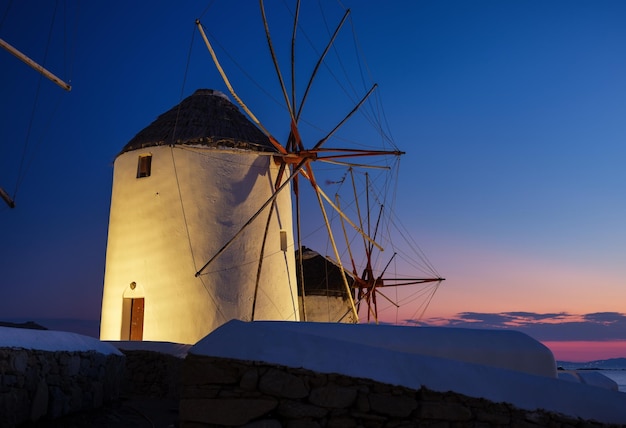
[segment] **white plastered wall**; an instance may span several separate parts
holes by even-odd
[[[123,153],[115,160],[107,249],[100,336],[101,340],[119,340],[121,336],[124,297],[130,297],[129,285],[133,281],[145,300],[143,340],[193,344],[229,319],[298,320],[298,310],[292,226],[290,187],[286,187],[278,196],[268,231],[254,314],[252,310],[262,241],[270,208],[265,209],[238,238],[197,277],[196,273],[250,218],[272,194],[278,169],[271,156],[250,151],[181,146],[159,146]],[[152,155],[151,176],[137,179],[138,158],[143,155]],[[281,251],[280,230],[287,233],[287,251]]]

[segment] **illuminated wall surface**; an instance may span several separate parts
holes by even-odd
[[[232,238],[273,193],[278,168],[269,152],[188,143],[183,145],[154,145],[125,151],[115,159],[102,309],[100,339],[105,340],[130,340],[163,341],[193,344],[229,319],[299,320],[292,227],[290,190],[287,186],[278,196],[270,221],[258,285],[257,276],[262,245],[271,205],[218,257],[197,277],[196,272]],[[150,155],[149,175],[144,176],[146,165],[139,159]]]

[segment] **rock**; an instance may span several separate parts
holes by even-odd
[[[102,382],[93,382],[91,388],[92,404],[92,408],[99,408],[103,405],[104,399],[103,386]]]
[[[10,427],[17,425],[18,421],[18,412],[16,412],[19,403],[18,399],[13,392],[2,392],[0,395],[0,426],[5,427],[5,426]]]
[[[273,419],[262,419],[264,420],[260,420],[249,423],[244,425],[243,428],[282,428],[282,427],[281,423],[277,420]]]
[[[348,416],[340,416],[338,417],[334,417],[329,419],[327,425],[325,425],[329,428],[353,428],[357,426],[356,420]]]
[[[453,421],[469,421],[472,417],[472,411],[460,403],[448,402],[423,402],[420,407],[419,414],[420,418]]]
[[[357,397],[357,399],[355,405],[356,409],[361,412],[369,412],[370,410],[370,406],[367,392],[359,391]]]
[[[21,373],[25,372],[28,365],[28,359],[29,361],[28,353],[24,350],[17,350],[11,354],[11,365],[16,371]]]
[[[84,393],[82,389],[77,385],[73,385],[70,389],[70,395],[68,403],[68,409],[65,413],[72,413],[80,411],[83,407],[83,401]],[[86,408],[90,408],[90,405],[87,405]]]
[[[81,359],[80,355],[72,354],[66,359],[66,363],[64,368],[63,375],[68,376],[75,376],[79,374],[81,367]],[[84,361],[88,361],[86,358]]]
[[[317,422],[312,420],[308,420],[304,419],[306,420],[291,420],[287,423],[286,428],[321,428],[321,425]]]
[[[510,425],[511,421],[510,414],[499,409],[495,406],[485,409],[480,409],[475,412],[476,420],[482,422],[497,426],[498,425]]]
[[[230,426],[236,426],[245,424],[264,415],[277,407],[279,401],[271,399],[182,399],[180,403],[180,411],[181,417],[184,421]]]
[[[415,399],[404,395],[394,395],[387,393],[372,393],[369,398],[369,402],[372,410],[378,413],[393,417],[408,417],[417,408],[418,404]]]
[[[355,389],[333,385],[326,386],[313,389],[309,397],[309,401],[313,404],[324,407],[331,408],[345,408],[350,406],[356,401],[357,392]]]
[[[259,390],[266,394],[284,398],[302,398],[307,396],[309,392],[302,378],[300,378],[290,373],[272,368],[262,375],[259,384]]]
[[[257,368],[254,367],[245,371],[241,378],[240,383],[240,387],[245,390],[254,390],[257,388],[257,384],[259,379],[259,374]]]
[[[223,368],[201,357],[188,356],[185,361],[183,367],[183,384],[195,384],[199,385],[204,384],[227,384],[238,383],[238,377],[235,369]]]
[[[0,349],[0,355],[5,359],[0,362],[0,427],[11,427],[44,419],[54,419],[75,412],[91,409],[102,405],[104,401],[103,386],[105,382],[114,386],[111,398],[118,398],[120,378],[119,374],[124,362],[120,356],[99,354],[94,351],[50,351],[13,348]],[[96,358],[102,365],[106,364],[112,371],[107,371],[104,367],[95,365]]]
[[[36,389],[32,402],[30,412],[30,421],[37,421],[47,413],[48,407],[48,386],[45,380],[41,379]]]
[[[278,414],[284,417],[291,419],[322,418],[326,416],[329,410],[314,405],[291,400],[283,400],[278,407]]]
[[[59,387],[49,387],[49,396],[48,417],[54,419],[59,417],[64,414],[65,401],[65,396],[62,391]]]

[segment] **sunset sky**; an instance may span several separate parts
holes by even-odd
[[[413,304],[381,308],[382,321],[487,328],[516,328],[548,344],[558,359],[579,361],[626,356],[626,194],[626,3],[619,1],[407,1],[381,2],[342,1],[353,10],[344,34],[358,39],[364,74],[371,74],[393,141],[406,154],[401,161],[395,211],[440,275],[445,278],[420,321],[414,320],[419,309]],[[140,130],[199,87],[225,90],[193,21],[199,17],[218,45],[234,85],[271,131],[281,136],[288,127],[268,53],[257,1],[166,2],[71,1],[47,1],[0,1],[0,37],[72,84],[68,94],[1,49],[0,186],[15,197],[16,209],[0,204],[0,319],[61,319],[98,320],[101,302],[113,160],[122,147]],[[327,24],[309,25],[320,7],[303,8],[301,43],[318,39],[325,43],[344,10],[331,0],[323,2]],[[339,93],[325,87],[322,75],[307,119],[322,126],[336,123]],[[284,1],[265,2],[272,30],[282,25],[290,33]],[[385,294],[399,302],[411,290],[390,290]],[[316,59],[301,57],[309,70]],[[247,71],[234,66],[229,54]],[[359,127],[357,138],[367,138]]]

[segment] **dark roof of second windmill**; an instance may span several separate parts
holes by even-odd
[[[306,247],[302,247],[305,295],[330,296],[347,298],[347,294],[341,273],[341,268],[329,259]],[[296,262],[296,272],[298,281],[300,281],[298,257],[299,259],[299,253],[297,249],[295,252]],[[354,280],[350,274],[346,273],[346,278],[350,286],[353,284]],[[298,290],[299,295],[301,295],[301,288],[299,285]]]
[[[209,89],[199,89],[180,103],[159,116],[155,121],[141,131],[127,143],[120,153],[160,145],[201,145],[213,147],[225,147],[268,152],[276,151],[265,135],[233,105],[223,93]]]

